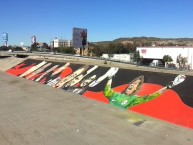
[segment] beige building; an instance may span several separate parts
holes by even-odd
[[[63,47],[71,47],[72,46],[72,42],[73,41],[69,40],[58,39],[57,38],[55,39],[54,40],[50,42],[50,46],[54,47],[52,48]]]

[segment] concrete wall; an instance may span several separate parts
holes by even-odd
[[[24,61],[25,59],[26,58],[21,58],[11,57],[7,57],[1,58],[0,56],[0,71],[5,71],[13,67],[14,66],[15,66],[20,63]]]
[[[31,80],[53,87],[80,94],[84,97],[98,101],[108,104],[111,104],[112,98],[110,101],[104,94],[104,89],[107,83],[109,74],[113,76],[112,81],[112,87],[115,92],[122,94],[129,85],[132,80],[139,76],[144,76],[144,83],[142,84],[140,89],[134,96],[140,97],[144,97],[157,91],[161,89],[169,83],[175,79],[176,75],[172,74],[157,72],[150,72],[139,70],[134,70],[117,68],[109,67],[104,67],[96,65],[91,65],[79,64],[64,62],[63,63],[59,62],[44,61],[40,60],[27,59],[20,63],[5,71],[8,74],[24,78]],[[133,106],[130,104],[127,109],[146,115],[170,122],[179,125],[185,126],[193,129],[193,109],[192,88],[193,76],[186,76],[185,81],[171,89],[166,90],[163,94],[150,101],[143,102]]]

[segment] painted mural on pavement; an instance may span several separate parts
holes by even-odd
[[[68,63],[63,63],[28,59],[14,67],[6,71],[6,73],[31,80],[53,87],[62,89],[65,91],[70,91],[81,95],[87,98],[92,99],[124,109],[129,109],[136,112],[170,122],[179,125],[185,126],[193,129],[193,101],[191,87],[193,81],[193,77],[183,75],[167,74],[152,72],[134,70],[124,69],[112,67],[105,67],[93,65],[89,65]]]

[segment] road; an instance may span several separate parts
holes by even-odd
[[[0,71],[0,144],[3,145],[109,145],[157,145],[193,145],[193,130],[179,126],[177,126],[138,114],[128,111],[118,109],[105,104],[84,98],[78,95],[67,92],[21,78],[10,76]]]

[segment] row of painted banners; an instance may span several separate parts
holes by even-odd
[[[28,59],[6,71],[6,73],[23,78],[24,78],[47,85],[51,87],[59,88],[65,91],[70,91],[81,95],[84,97],[92,99],[124,109],[129,109],[133,111],[179,125],[191,128],[193,129],[193,99],[192,94],[191,87],[193,80],[191,76],[180,75],[161,73],[144,71],[125,69],[118,68],[114,67],[105,67],[94,65],[75,64],[66,62],[67,63],[54,62]]]

